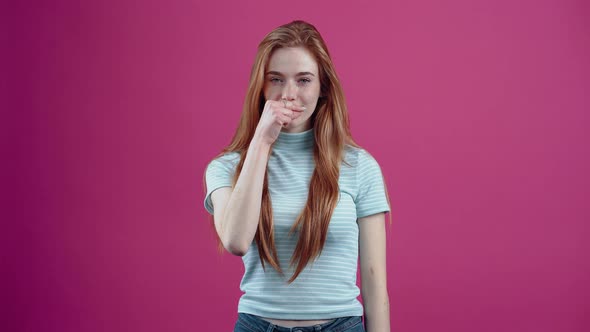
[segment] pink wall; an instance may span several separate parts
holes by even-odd
[[[328,44],[348,99],[354,137],[377,158],[383,169],[391,196],[393,224],[388,231],[388,277],[393,331],[590,331],[589,169],[588,135],[590,76],[589,5],[582,1],[386,1],[341,5],[340,1],[262,2],[254,8],[245,2],[121,1],[57,1],[12,9],[4,14],[10,26],[5,67],[10,99],[5,118],[16,123],[4,131],[9,185],[12,194],[4,200],[11,208],[3,236],[4,313],[9,318],[7,331],[231,331],[235,320],[242,267],[239,257],[216,254],[214,238],[204,209],[201,182],[205,164],[229,141],[236,127],[256,46],[270,29],[299,17],[316,25]]]

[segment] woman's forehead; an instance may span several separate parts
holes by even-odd
[[[312,54],[306,49],[302,47],[290,47],[288,48],[281,48],[274,50],[270,57],[269,62],[267,67],[267,71],[279,72],[288,75],[295,75],[304,72],[309,72],[317,76],[318,66]]]

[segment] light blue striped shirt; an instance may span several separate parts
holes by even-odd
[[[341,163],[339,182],[341,196],[331,219],[324,248],[320,256],[309,263],[292,284],[286,282],[294,272],[295,266],[288,266],[297,242],[297,233],[289,236],[289,231],[306,202],[310,180],[315,164],[313,157],[314,136],[313,129],[299,133],[281,132],[273,146],[267,168],[275,231],[275,245],[278,252],[279,263],[286,275],[282,276],[267,263],[265,272],[262,268],[255,240],[242,258],[245,270],[240,286],[242,293],[237,311],[275,319],[300,320],[330,319],[346,316],[363,316],[363,307],[357,298],[361,293],[356,284],[359,240],[358,218],[390,210],[385,194],[384,183],[380,167],[376,161],[366,150],[347,146],[344,159],[352,166]],[[240,156],[237,152],[231,152],[213,160],[208,166],[206,172],[207,193],[203,205],[213,215],[211,192],[221,187],[231,186],[232,178]]]

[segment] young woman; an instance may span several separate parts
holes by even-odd
[[[357,145],[351,137],[344,95],[325,43],[314,26],[302,21],[293,21],[270,32],[259,45],[239,125],[231,143],[209,163],[205,174],[206,186],[205,208],[213,216],[214,226],[221,245],[231,253],[242,257],[245,269],[240,288],[244,292],[239,301],[235,331],[365,331],[361,317],[365,315],[366,330],[370,332],[389,331],[389,304],[386,279],[385,213],[390,211],[386,187],[378,163],[368,152]],[[362,304],[357,299],[359,292],[356,282],[357,262],[360,255]]]

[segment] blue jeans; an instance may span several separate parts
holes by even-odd
[[[238,319],[234,328],[234,332],[317,332],[321,331],[328,332],[365,332],[364,326],[360,316],[356,316],[340,317],[326,323],[309,326],[289,328],[275,325],[254,315],[246,313],[238,313]]]

